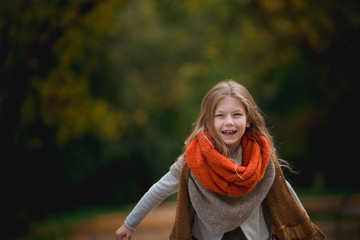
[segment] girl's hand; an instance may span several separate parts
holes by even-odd
[[[133,232],[134,231],[130,229],[123,224],[116,232],[116,240],[121,240],[125,239],[126,240],[130,240],[132,236]]]

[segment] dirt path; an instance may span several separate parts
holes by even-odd
[[[164,203],[159,206],[146,217],[141,224],[136,230],[133,235],[132,240],[168,240],[172,225],[174,221],[175,213],[175,204],[171,203]],[[70,238],[72,240],[96,240],[115,239],[115,232],[125,220],[127,214],[122,213],[116,214],[109,214],[97,217],[93,220],[86,222],[80,227],[74,233]]]

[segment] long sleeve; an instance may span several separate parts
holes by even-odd
[[[153,185],[149,189],[143,196],[130,213],[127,217],[125,221],[125,225],[132,230],[135,230],[148,213],[152,210],[168,197],[178,191],[178,187],[179,181],[171,172],[166,173],[160,180]]]
[[[289,189],[290,189],[291,192],[294,197],[300,206],[305,212],[308,216],[309,218],[309,216],[306,211],[306,210],[302,204],[296,193],[288,181],[286,181],[287,184]]]

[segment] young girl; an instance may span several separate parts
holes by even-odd
[[[273,144],[273,140],[268,131],[261,113],[247,89],[233,80],[219,82],[206,94],[202,102],[200,116],[192,133],[185,142],[185,151],[171,167],[169,172],[149,189],[127,217],[124,224],[116,231],[116,240],[131,239],[133,232],[148,213],[169,196],[178,192],[177,208],[174,226],[169,239],[205,240],[247,239],[251,240],[282,239],[325,239],[324,234],[311,221],[292,188],[285,179],[280,167],[278,158]]]

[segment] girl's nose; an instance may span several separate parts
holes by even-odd
[[[234,123],[232,118],[231,117],[227,117],[226,120],[226,124],[225,122],[226,126],[232,126]]]

